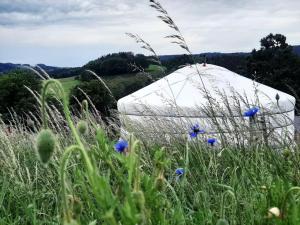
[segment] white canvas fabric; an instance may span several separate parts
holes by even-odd
[[[162,122],[170,121],[175,127],[179,124],[188,127],[195,123],[199,124],[212,132],[216,132],[216,128],[212,124],[208,106],[213,105],[214,110],[213,115],[222,120],[223,115],[234,117],[236,121],[243,120],[243,113],[250,108],[255,106],[260,108],[258,115],[270,115],[267,120],[268,126],[273,126],[275,130],[286,126],[290,132],[293,132],[294,111],[296,102],[294,97],[285,93],[242,76],[222,67],[209,64],[194,64],[196,65],[186,66],[147,86],[125,97],[121,98],[118,102],[118,110],[121,117],[142,123],[155,127],[155,123],[150,123],[153,119]],[[279,100],[276,99],[276,95],[279,96]],[[208,95],[211,100],[208,102]]]

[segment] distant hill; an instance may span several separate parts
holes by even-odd
[[[38,66],[47,72],[51,77],[56,78],[62,78],[75,76],[82,71],[82,68],[80,67],[73,67],[75,68],[69,67],[58,67],[50,66],[43,64],[39,64],[36,66]],[[21,69],[25,66],[30,66],[27,64],[22,64],[4,63],[0,63],[0,75],[16,69]],[[39,68],[35,67],[33,68],[37,69]]]
[[[293,49],[294,53],[295,53],[300,56],[300,45],[295,45],[297,46],[293,46]]]
[[[82,67],[58,67],[50,66],[43,64],[39,64],[37,65],[47,72],[51,77],[56,78],[64,78],[68,77],[77,76],[85,69],[93,69],[88,67],[91,64],[96,64],[104,58],[109,56],[113,56],[114,54],[109,55],[101,57],[101,58],[91,61]],[[206,52],[208,53],[195,54],[194,56],[198,57],[202,57],[205,55],[207,59],[207,62],[216,64],[220,64],[220,66],[224,66],[223,64],[228,62],[219,62],[222,57],[220,56],[226,56],[229,62],[233,64],[237,64],[236,59],[244,58],[250,54],[246,52],[226,53],[216,52]],[[30,66],[27,64],[22,64],[4,63],[0,63],[0,75],[6,73],[10,71],[18,68],[22,68],[22,66]],[[184,55],[161,55],[159,57],[162,62],[167,62],[175,59]],[[293,50],[296,54],[300,56],[300,45],[293,46]],[[233,69],[234,71],[239,72],[239,70],[234,68],[236,66],[232,65],[233,66],[229,66],[229,69]]]
[[[0,63],[0,74],[3,73],[5,73],[10,71],[21,67],[21,64],[5,63]]]
[[[230,55],[241,56],[246,56],[250,54],[250,52],[240,52],[230,53],[212,52],[206,52],[208,53],[194,54],[194,56],[203,56],[205,55],[207,59],[223,55],[230,56]],[[177,57],[182,56],[180,55],[161,55],[159,57],[161,61],[166,61],[171,60]],[[300,56],[300,45],[296,45],[294,46],[293,47],[293,52]]]

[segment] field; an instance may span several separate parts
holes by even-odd
[[[103,4],[68,2],[60,6],[49,1],[37,5],[26,1],[25,6],[19,1],[16,7],[4,4],[4,23],[8,29],[20,30],[25,38],[30,34],[23,33],[28,29],[35,40],[49,28],[65,29],[63,33],[86,32],[85,40],[93,40],[98,31],[90,32],[94,26],[91,21],[100,21],[108,35],[102,32],[100,40],[82,45],[82,41],[75,40],[65,45],[52,37],[44,39],[42,45],[32,46],[30,42],[13,38],[9,43],[15,42],[19,50],[35,47],[31,53],[43,52],[56,41],[54,50],[68,48],[69,52],[66,63],[59,58],[59,64],[70,64],[70,52],[87,47],[80,60],[95,46],[103,41],[105,53],[111,46],[121,47],[122,41],[115,43],[119,24],[114,18],[132,23],[127,28],[136,27],[139,33],[146,29],[152,33],[143,39],[137,34],[127,33],[149,56],[128,52],[112,53],[90,61],[82,67],[70,68],[57,68],[56,77],[81,74],[89,82],[84,82],[74,77],[44,80],[41,91],[39,78],[35,90],[20,82],[30,79],[19,74],[4,77],[1,88],[2,109],[0,117],[0,225],[226,225],[300,225],[300,144],[294,136],[292,120],[295,109],[294,99],[269,89],[264,93],[257,82],[240,82],[237,75],[230,73],[220,73],[209,68],[210,63],[231,67],[240,74],[251,75],[259,82],[282,91],[295,89],[294,96],[300,93],[299,82],[300,63],[283,35],[271,33],[260,40],[260,49],[255,49],[250,53],[242,53],[218,55],[212,58],[193,53],[186,40],[190,40],[197,51],[219,46],[236,50],[240,44],[247,46],[254,41],[246,38],[255,37],[279,24],[270,14],[271,9],[264,10],[262,5],[257,12],[247,5],[235,5],[235,14],[225,13],[233,6],[220,4],[216,13],[212,8],[218,5],[202,3],[201,14],[196,9],[196,1],[184,5],[182,23],[190,25],[183,33],[159,2],[151,0],[147,3],[155,10],[159,19],[166,25],[170,33],[166,36],[161,26],[153,31],[163,31],[162,35],[184,53],[178,57],[164,55],[172,61],[159,62],[161,58],[145,39],[154,38],[149,22],[147,27],[133,24],[145,21],[137,13],[141,4],[132,4],[104,2],[104,11],[98,8]],[[173,80],[164,79],[156,88],[152,88],[140,96],[133,94],[122,110],[136,121],[131,127],[126,117],[115,111],[117,100],[144,87],[171,72],[189,64],[191,69],[196,63],[201,63],[203,70],[196,66],[194,71],[184,70]],[[255,24],[254,15],[268,15],[267,24],[260,29],[252,29]],[[209,30],[216,29],[215,23],[224,30],[220,45],[208,35],[217,36]],[[81,72],[85,69],[106,75],[90,80],[89,76]],[[239,31],[229,32],[231,28],[246,28],[252,35],[235,35]],[[81,83],[86,89],[80,89],[80,98],[75,94],[71,97],[72,89]],[[241,20],[239,26],[232,26],[229,19],[252,18]],[[34,95],[31,100],[22,92],[16,92],[22,88]],[[137,73],[114,75],[132,71],[132,66],[143,70]],[[276,7],[276,13],[290,12],[289,8]],[[187,86],[188,90],[180,100],[181,104],[177,101]],[[193,36],[185,38],[181,35],[187,31]],[[43,9],[49,9],[52,14],[47,17]],[[48,61],[55,60],[51,50]],[[25,59],[33,62],[35,58],[29,55]],[[234,78],[226,80],[225,75],[231,74]],[[166,46],[162,50],[178,51]],[[94,17],[97,12],[105,12],[99,17]],[[16,16],[16,21],[11,20],[9,14]],[[289,22],[287,18],[283,25],[288,28]],[[220,18],[224,20],[224,24],[215,22]],[[200,30],[192,20],[199,21]],[[42,65],[50,71],[56,68]],[[227,46],[222,45],[225,39],[229,41]],[[211,23],[203,19],[217,19]],[[187,15],[189,7],[193,7],[191,13]],[[149,15],[142,6],[142,13]],[[81,34],[72,36],[82,39]],[[149,65],[148,61],[158,65]],[[18,55],[16,59],[25,58]]]
[[[67,107],[64,108],[65,117],[50,111],[48,116],[41,113],[43,124],[35,123],[30,130],[13,120],[14,127],[8,131],[7,125],[1,123],[0,136],[0,161],[1,169],[0,182],[1,186],[0,197],[0,224],[121,224],[215,224],[219,225],[234,224],[300,224],[300,186],[299,147],[295,145],[282,145],[279,151],[265,145],[257,144],[245,148],[227,147],[219,148],[209,145],[201,139],[190,141],[179,139],[157,145],[132,136],[125,142],[118,142],[118,134],[111,129],[115,124],[105,125],[98,116],[90,112],[88,104],[83,102],[84,108],[83,115],[79,118],[70,115]],[[58,81],[49,80],[53,84]]]
[[[69,95],[71,90],[77,85],[81,82],[80,81],[75,79],[75,77],[70,77],[66,78],[62,78],[58,80],[62,83],[62,84],[64,88],[66,94]]]
[[[133,85],[133,86],[142,87],[144,82],[145,82],[146,76],[145,74],[132,73],[130,74],[123,74],[111,76],[101,76],[101,80],[102,78],[107,84],[110,88],[120,89],[121,87],[119,86]],[[69,96],[72,89],[77,85],[81,83],[81,81],[74,76],[75,77],[71,77],[58,79],[61,83],[67,96]],[[155,65],[151,65],[144,71],[155,79],[160,78],[163,70],[159,66]],[[133,84],[133,82],[137,83]]]

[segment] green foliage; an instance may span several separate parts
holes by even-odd
[[[261,48],[258,50],[254,49],[251,54],[248,60],[247,71],[248,69],[248,76],[254,76],[258,81],[275,88],[288,93],[300,95],[300,59],[297,55],[293,53],[292,47],[286,43],[286,37],[280,34],[272,35],[274,34],[270,34],[261,40]]]
[[[185,55],[181,55],[173,57],[169,59],[165,60],[162,61],[163,66],[165,66],[166,67],[168,71],[174,71],[178,69],[179,69],[180,66],[188,64],[192,64],[194,63],[193,58],[189,55],[183,54]]]
[[[40,93],[41,87],[42,87],[41,82],[36,75],[31,72],[22,70],[16,70],[0,77],[0,114],[2,115],[2,119],[6,122],[10,119],[10,115],[9,110],[13,110],[21,116],[31,111],[32,112],[36,111],[36,106],[37,102],[31,92],[25,88],[27,87],[34,92]]]
[[[221,66],[239,74],[244,75],[246,75],[247,71],[246,70],[247,60],[247,56],[250,54],[244,53],[209,53],[205,54],[201,54],[193,55],[193,59],[188,55],[180,55],[167,58],[166,59],[162,58],[162,63],[167,70],[168,73],[174,71],[178,69],[182,66],[187,64],[202,63],[205,61],[207,63],[216,65]]]
[[[128,156],[116,153],[113,146],[114,142],[107,137],[103,129],[98,128],[96,134],[91,129],[81,139],[91,163],[93,174],[91,179],[83,156],[78,149],[72,151],[65,155],[68,163],[63,167],[66,190],[67,209],[71,218],[64,224],[90,224],[169,224],[216,224],[220,218],[225,218],[229,224],[281,224],[298,224],[300,216],[299,193],[292,187],[300,185],[299,178],[300,173],[298,163],[300,158],[299,147],[294,147],[289,158],[265,146],[246,149],[229,148],[221,150],[216,149],[213,151],[205,146],[190,143],[188,172],[185,179],[179,182],[175,181],[174,170],[179,167],[184,167],[185,149],[181,143],[173,143],[169,148],[148,147],[141,144],[132,139],[130,145],[131,150]],[[47,168],[42,167],[40,162],[36,160],[34,145],[31,133],[17,133],[13,136],[0,136],[0,163],[2,169],[0,173],[0,202],[3,207],[0,208],[0,224],[59,224],[62,220],[63,211],[62,186],[61,181],[58,177],[62,160],[62,151],[67,147],[68,143],[75,144],[74,137],[71,133],[58,132],[57,138],[60,151],[56,151]],[[278,207],[284,214],[283,219],[277,217],[267,218],[268,210],[273,207]],[[229,192],[233,193],[236,199],[232,198]],[[13,144],[13,148],[6,147]]]
[[[130,76],[120,77],[113,79],[109,79],[108,78],[107,83],[112,92],[114,96],[117,100],[134,92],[148,85],[152,82],[151,79],[145,76],[141,75],[136,75],[134,76]]]
[[[136,72],[134,66],[133,68],[133,64],[139,67],[143,68],[147,68],[150,63],[148,62],[148,58],[145,56],[141,54],[134,55],[133,53],[129,52],[122,52],[118,53],[110,54],[89,62],[82,68],[87,69],[88,69],[93,71],[100,76],[109,76],[121,74],[135,73]],[[90,74],[82,72],[80,78],[81,76],[81,80],[86,81],[92,79],[93,79],[90,75]]]
[[[109,116],[110,114],[110,109],[114,108],[116,107],[115,102],[113,98],[110,94],[108,90],[97,80],[93,80],[88,82],[83,82],[78,85],[71,91],[70,96],[70,104],[73,108],[77,108],[79,112],[80,110],[78,103],[75,99],[74,97],[75,97],[81,102],[87,98],[85,94],[90,98],[97,109],[103,116]]]

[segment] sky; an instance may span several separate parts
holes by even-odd
[[[142,49],[132,39],[125,35],[126,32],[137,34],[149,43],[159,55],[182,54],[184,51],[163,37],[175,33],[157,17],[158,13],[150,7],[148,0],[6,0],[0,0],[0,62],[8,62],[34,65],[40,63],[56,66],[68,67],[81,66],[92,60],[109,53],[124,51],[147,54],[149,53]],[[300,45],[300,0],[164,0],[160,0],[161,5],[166,9],[181,31],[192,53],[215,52],[248,52],[255,48],[259,48],[259,40],[270,33],[280,33],[286,36],[289,44]]]

